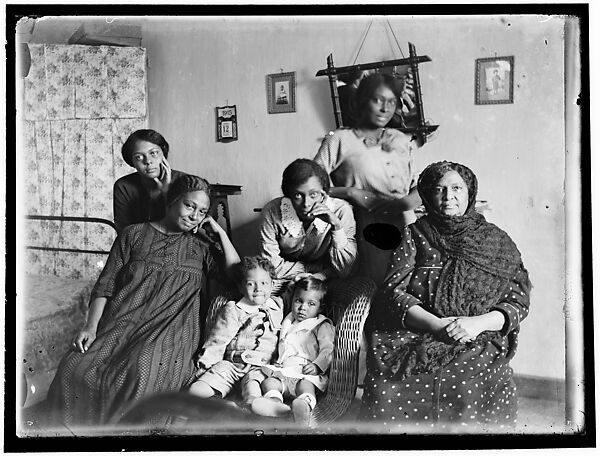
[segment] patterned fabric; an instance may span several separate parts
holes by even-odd
[[[253,350],[267,354],[271,357],[275,354],[277,346],[277,337],[283,318],[283,300],[278,297],[272,297],[262,306],[258,306],[248,303],[247,299],[243,298],[238,302],[230,301],[221,308],[203,346],[199,361],[205,368],[209,368],[218,362],[224,359],[231,361],[232,356],[237,352],[245,350]],[[260,325],[265,329],[261,337],[256,336],[257,329]]]
[[[266,204],[262,211],[260,232],[261,244],[261,255],[270,260],[275,267],[277,278],[282,279],[292,279],[301,272],[322,273],[328,278],[345,277],[350,274],[357,256],[356,237],[356,224],[351,206],[345,201],[335,198],[327,198],[326,203],[341,221],[343,229],[333,232],[330,225],[323,222],[319,219],[314,220],[309,227],[305,229],[294,210],[289,199],[284,197],[279,197]]]
[[[465,426],[475,424],[513,425],[516,421],[516,391],[509,362],[515,354],[520,323],[528,314],[531,284],[517,247],[507,234],[475,212],[474,206],[477,188],[475,176],[469,182],[469,204],[463,216],[445,216],[436,212],[427,195],[427,184],[420,180],[418,186],[429,214],[403,229],[400,246],[393,252],[384,285],[375,300],[366,325],[370,350],[367,356],[367,371],[361,418],[379,420],[392,427],[442,423],[442,427],[449,425]],[[497,310],[505,316],[505,324],[500,331],[485,331],[469,342],[449,344],[430,333],[417,333],[405,328],[404,319],[409,309],[417,305],[437,317],[478,316]]]
[[[145,71],[145,50],[141,48],[95,46],[36,45],[30,43],[31,69],[24,83],[23,123],[26,196],[27,214],[78,216],[112,219],[112,200],[111,189],[115,181],[131,171],[120,155],[121,145],[130,133],[146,126]],[[27,245],[102,250],[108,250],[116,235],[109,226],[95,223],[28,221],[26,235]],[[27,250],[27,270],[34,274],[54,275],[73,278],[96,279],[105,259],[106,255]]]
[[[383,292],[374,301],[366,326],[369,350],[367,354],[367,370],[361,415],[363,419],[381,421],[390,426],[411,426],[442,422],[460,425],[474,422],[512,424],[516,418],[516,396],[509,360],[515,355],[520,322],[528,315],[530,286],[527,271],[520,265],[493,302],[488,300],[489,310],[500,310],[508,321],[501,331],[485,333],[473,342],[448,346],[453,359],[429,364],[424,361],[434,356],[436,341],[406,329],[403,323],[407,310],[415,304],[443,317],[435,307],[441,274],[448,259],[414,224],[404,228],[401,244],[393,254]],[[474,300],[465,300],[454,314],[464,314],[466,304],[478,300],[477,270],[472,266],[460,287],[462,294],[475,296]],[[400,363],[398,353],[406,354]],[[472,311],[477,312],[475,304]]]
[[[364,239],[363,229],[371,223],[388,223],[401,227],[416,220],[414,211],[399,211],[395,206],[395,201],[406,196],[416,184],[418,174],[413,165],[413,153],[416,146],[411,140],[410,136],[393,129],[384,129],[380,137],[373,141],[358,136],[356,130],[349,128],[341,128],[326,135],[314,159],[318,163],[327,171],[334,186],[341,187],[351,187],[374,192],[380,203],[377,209],[370,212],[359,207],[354,207],[356,219],[360,274],[372,278],[379,285],[383,279],[385,268],[389,261],[389,252],[379,249]]]
[[[195,372],[193,356],[201,339],[200,313],[201,309],[200,294],[203,276],[221,277],[222,269],[215,253],[191,233],[165,235],[148,224],[137,224],[126,228],[114,243],[106,265],[92,292],[91,298],[104,297],[109,298],[97,328],[97,338],[85,354],[71,351],[62,360],[50,389],[48,399],[58,419],[68,425],[99,424],[117,421],[133,402],[155,393],[177,391],[190,380]]]

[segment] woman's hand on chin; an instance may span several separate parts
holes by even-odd
[[[308,215],[309,217],[314,218],[319,218],[332,225],[334,230],[338,230],[342,228],[342,224],[340,220],[329,208],[326,204],[322,203],[316,203],[312,208]]]
[[[208,215],[204,218],[204,220],[197,226],[200,227],[204,227],[208,224],[212,230],[218,233],[225,230],[223,230],[223,229],[216,221],[212,216]]]
[[[159,178],[155,178],[153,179],[161,193],[166,194],[168,191],[172,178],[172,173],[170,165],[164,156],[160,166],[161,172]]]

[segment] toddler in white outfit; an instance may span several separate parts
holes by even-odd
[[[295,421],[304,426],[309,425],[310,415],[316,404],[316,390],[325,391],[328,378],[326,374],[331,362],[334,343],[335,328],[331,321],[320,313],[326,293],[326,284],[316,277],[305,277],[295,283],[292,301],[292,310],[283,320],[279,338],[277,362],[273,365],[262,366],[262,370],[268,377],[260,384],[263,396],[254,400],[251,409],[256,413],[264,416],[282,416],[292,411]],[[284,403],[284,397],[294,398],[291,407]]]

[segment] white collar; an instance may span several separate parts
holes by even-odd
[[[319,314],[315,317],[309,318],[302,321],[298,321],[294,320],[293,314],[290,312],[285,318],[282,327],[282,335],[291,331],[311,330],[326,320],[330,322],[332,321],[326,317],[322,314]]]
[[[292,237],[300,237],[302,233],[303,225],[296,212],[290,199],[286,197],[282,197],[280,207],[282,218],[282,223]],[[320,234],[326,232],[330,224],[319,218],[315,218],[311,223]],[[332,199],[326,196],[324,202],[327,207],[333,212],[335,208]]]
[[[270,310],[279,310],[279,306],[278,306],[276,301],[270,298],[266,301],[264,305],[258,306],[250,302],[246,297],[242,297],[237,303],[236,301],[236,306],[242,310],[248,313],[256,313],[262,308],[266,308]]]

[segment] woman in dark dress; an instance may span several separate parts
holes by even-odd
[[[516,390],[509,361],[515,354],[520,323],[528,314],[531,285],[519,251],[509,236],[474,210],[478,180],[469,168],[452,162],[438,162],[427,167],[419,178],[418,189],[428,214],[403,229],[399,247],[394,251],[382,289],[372,307],[366,326],[369,348],[367,355],[367,371],[361,416],[363,420],[376,420],[387,429],[431,432],[431,425],[442,431],[486,430],[506,428],[515,424],[517,407]]]
[[[122,146],[122,156],[127,164],[135,168],[136,172],[118,179],[114,185],[113,200],[114,217],[117,233],[121,232],[125,227],[132,224],[158,220],[165,215],[165,199],[171,182],[184,173],[180,171],[172,170],[167,160],[170,146],[161,134],[151,129],[141,129],[131,134]]]
[[[239,257],[222,227],[207,215],[210,204],[209,183],[197,176],[183,175],[170,185],[165,216],[155,222],[130,225],[123,230],[113,245],[106,264],[93,290],[86,324],[73,340],[73,350],[63,358],[49,392],[49,402],[56,420],[67,425],[93,425],[117,422],[134,402],[155,393],[178,391],[193,379],[196,370],[193,358],[201,340],[200,291],[204,275],[219,278],[239,262]],[[215,250],[191,232],[205,222],[220,236],[222,252]]]

